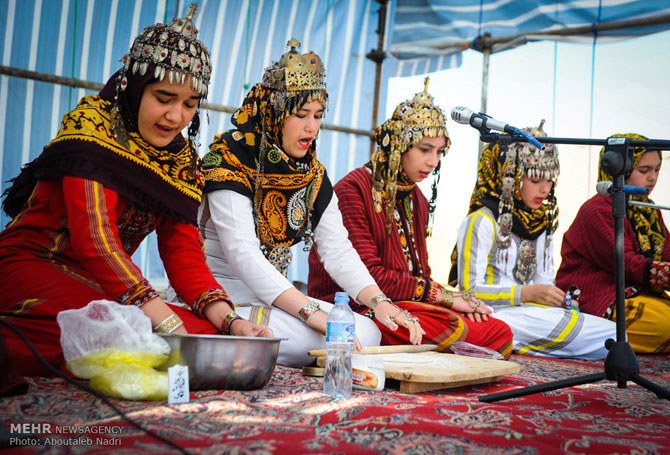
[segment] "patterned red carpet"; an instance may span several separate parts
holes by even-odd
[[[321,454],[325,453],[442,455],[447,454],[670,454],[670,402],[632,383],[625,389],[618,389],[614,382],[606,381],[488,404],[479,402],[477,397],[483,394],[604,371],[602,362],[566,361],[514,356],[512,360],[521,363],[521,372],[493,384],[411,395],[387,389],[383,392],[355,391],[352,398],[333,400],[321,394],[321,378],[303,377],[298,370],[278,366],[270,383],[262,390],[250,392],[222,391],[193,392],[190,403],[170,406],[164,403],[115,401],[130,417],[194,454]],[[0,422],[15,444],[1,453],[24,454],[42,453],[59,454],[176,454],[180,452],[129,425],[100,400],[58,379],[33,379],[27,395],[0,400]],[[639,357],[642,376],[670,389],[670,357]],[[18,441],[27,431],[36,434]]]

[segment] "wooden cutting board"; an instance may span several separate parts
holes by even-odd
[[[406,393],[415,393],[491,382],[499,380],[506,375],[518,373],[520,369],[519,364],[513,362],[450,354],[428,351],[430,352],[402,352],[378,354],[369,354],[381,359],[384,364],[386,378],[400,381],[400,391]],[[325,366],[325,357],[317,357],[317,366]]]
[[[431,344],[424,344],[420,345],[396,345],[363,347],[361,351],[355,351],[354,354],[375,354],[398,353],[407,353],[418,352],[433,351],[437,349],[437,345]],[[322,350],[314,350],[308,351],[308,356],[321,357],[326,357],[326,349]]]

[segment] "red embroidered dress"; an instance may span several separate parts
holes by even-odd
[[[132,133],[125,148],[113,139],[109,117],[110,103],[97,96],[86,96],[75,110],[65,116],[58,135],[15,181],[16,188],[27,188],[26,196],[13,198],[19,190],[8,195],[5,206],[14,206],[13,220],[0,235],[0,310],[5,318],[21,329],[50,364],[61,368],[63,361],[56,315],[62,310],[80,308],[96,299],[114,300],[122,304],[140,305],[158,295],[132,261],[131,256],[146,236],[156,229],[160,255],[171,283],[194,312],[174,307],[190,333],[217,333],[209,321],[198,319],[207,303],[228,297],[212,276],[206,264],[195,220],[203,183],[196,154],[180,134],[166,149],[154,149],[136,133]],[[15,367],[24,375],[42,375],[46,372],[19,338],[7,329],[2,331]]]
[[[474,323],[458,313],[437,305],[440,297],[441,286],[431,279],[431,271],[428,261],[425,233],[428,210],[428,201],[416,185],[406,194],[398,194],[394,215],[395,223],[388,236],[384,212],[375,212],[372,197],[372,180],[370,171],[364,166],[351,172],[334,186],[343,218],[343,222],[349,233],[350,240],[380,288],[396,305],[418,317],[425,331],[424,342],[437,344],[440,350],[446,350],[451,343],[459,340],[496,350],[507,357],[511,352],[512,335],[507,325],[501,321],[491,318],[485,322]],[[332,301],[335,292],[341,290],[325,271],[318,258],[318,248],[313,247],[309,257],[309,270],[308,294],[317,298]],[[377,324],[382,333],[382,344],[410,344],[408,331],[402,328],[394,332],[382,324]],[[355,306],[356,311],[363,313],[367,312],[367,307]]]
[[[557,286],[565,289],[574,284],[582,290],[579,301],[581,310],[602,317],[615,300],[614,245],[614,230],[612,214],[612,202],[609,196],[595,195],[582,206],[569,229],[565,233],[561,250],[562,262],[556,277]],[[625,285],[643,287],[649,284],[649,266],[652,260],[640,253],[636,237],[629,219],[624,218],[624,258],[626,278]],[[670,242],[666,242],[662,257],[663,261],[670,261]],[[668,231],[661,217],[660,218],[666,238],[670,238]]]
[[[670,353],[670,256],[670,234],[663,220],[660,210],[649,207],[627,204],[623,238],[625,277],[625,304],[627,340],[636,353]],[[579,300],[581,310],[600,317],[615,318],[615,260],[614,223],[612,215],[612,200],[609,196],[595,195],[583,204],[569,229],[565,232],[561,249],[562,261],[556,276],[556,284],[564,290],[574,284],[582,290]],[[642,157],[648,154],[658,154],[658,166],[662,161],[662,153],[643,146],[635,146],[633,150],[633,169],[637,168]],[[648,196],[629,196],[632,201],[654,204]],[[633,133],[613,135],[643,141],[648,138]],[[598,181],[613,179],[599,167]],[[605,151],[604,146],[600,154],[601,161]],[[651,169],[642,172],[655,172]]]

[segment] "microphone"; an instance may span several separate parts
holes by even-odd
[[[476,113],[465,107],[459,106],[452,109],[451,117],[455,122],[463,124],[468,124],[479,130],[485,129],[499,131],[507,133],[511,135],[519,135],[524,137],[537,148],[542,148],[543,144],[536,139],[531,135],[522,131],[515,127],[500,121],[494,119],[486,114],[480,113]]]
[[[609,181],[599,181],[596,185],[596,189],[599,194],[604,195],[608,195],[612,193],[613,189],[613,182]],[[627,185],[624,185],[623,189],[626,195],[648,195],[649,191],[647,188]]]
[[[509,134],[515,134],[516,128],[497,120],[496,120],[485,114],[480,113],[476,113],[466,107],[460,106],[452,109],[451,118],[458,123],[465,124],[469,124],[477,129],[484,128],[497,131],[505,132]]]

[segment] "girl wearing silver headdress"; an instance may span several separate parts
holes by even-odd
[[[201,223],[208,263],[218,281],[226,288],[240,316],[271,328],[275,336],[289,339],[280,344],[278,363],[291,366],[303,366],[313,362],[306,351],[324,348],[327,313],[333,305],[312,299],[297,289],[285,276],[292,259],[290,247],[302,241],[308,250],[312,243],[319,245],[320,258],[326,268],[354,300],[368,306],[376,306],[379,320],[389,319],[388,326],[394,330],[410,330],[412,343],[420,343],[423,332],[417,319],[408,313],[399,313],[388,301],[377,304],[373,298],[381,292],[349,242],[332,188],[324,167],[316,157],[316,139],[326,107],[325,72],[320,58],[312,52],[298,53],[299,42],[292,40],[287,44],[292,48],[265,71],[262,82],[253,87],[232,119],[235,128],[216,137],[204,161],[207,198],[201,210]],[[356,334],[362,345],[379,345],[380,332],[370,319],[355,314]]]
[[[470,212],[461,225],[458,233],[457,252],[452,268],[457,270],[459,287],[472,291],[495,310],[493,316],[506,322],[512,330],[514,337],[513,344],[515,353],[554,357],[596,359],[606,357],[605,339],[616,337],[613,323],[579,312],[577,302],[573,300],[569,310],[566,306],[565,293],[554,284],[552,236],[556,228],[557,208],[554,187],[559,173],[558,150],[552,145],[545,145],[540,150],[528,143],[515,143],[511,145],[488,144],[481,155],[476,183],[470,203]],[[541,127],[528,130],[531,134],[544,136]]]
[[[376,132],[376,149],[371,161],[348,174],[335,185],[335,191],[342,204],[348,208],[342,217],[350,239],[369,271],[394,305],[419,317],[426,333],[425,340],[438,346],[438,351],[449,351],[454,343],[463,341],[497,351],[506,359],[512,352],[512,334],[505,323],[487,316],[492,311],[471,293],[456,293],[449,290],[432,278],[428,259],[427,238],[432,214],[437,200],[437,184],[442,156],[448,151],[450,142],[443,111],[433,103],[433,97],[427,92],[428,78],[426,87],[412,98],[398,105],[390,119],[378,126]],[[322,298],[331,298],[340,288],[328,275],[318,260],[318,250],[310,253],[309,293]],[[391,331],[378,322],[382,335],[382,344],[407,344],[407,333],[400,331]],[[431,200],[427,200],[416,184],[431,175],[435,175]],[[367,314],[368,308],[360,306],[355,310]]]
[[[198,157],[190,139],[183,138],[181,131],[188,126],[191,138],[198,132],[197,110],[209,83],[211,66],[208,49],[197,39],[192,20],[196,7],[190,6],[187,17],[145,28],[135,40],[122,68],[111,77],[99,95],[84,96],[76,108],[64,116],[59,132],[37,159],[25,166],[6,194],[2,207],[13,219],[0,236],[0,310],[22,330],[45,359],[56,368],[64,367],[57,316],[60,311],[81,308],[94,300],[104,299],[137,306],[148,316],[155,331],[179,333],[231,333],[224,322],[233,311],[228,296],[212,276],[204,260],[196,220],[204,182]],[[154,230],[168,277],[190,309],[165,304],[131,258],[143,239]],[[50,375],[16,335],[2,331],[16,368],[24,375]],[[233,333],[239,335],[263,335],[269,331],[246,321],[235,326]]]

